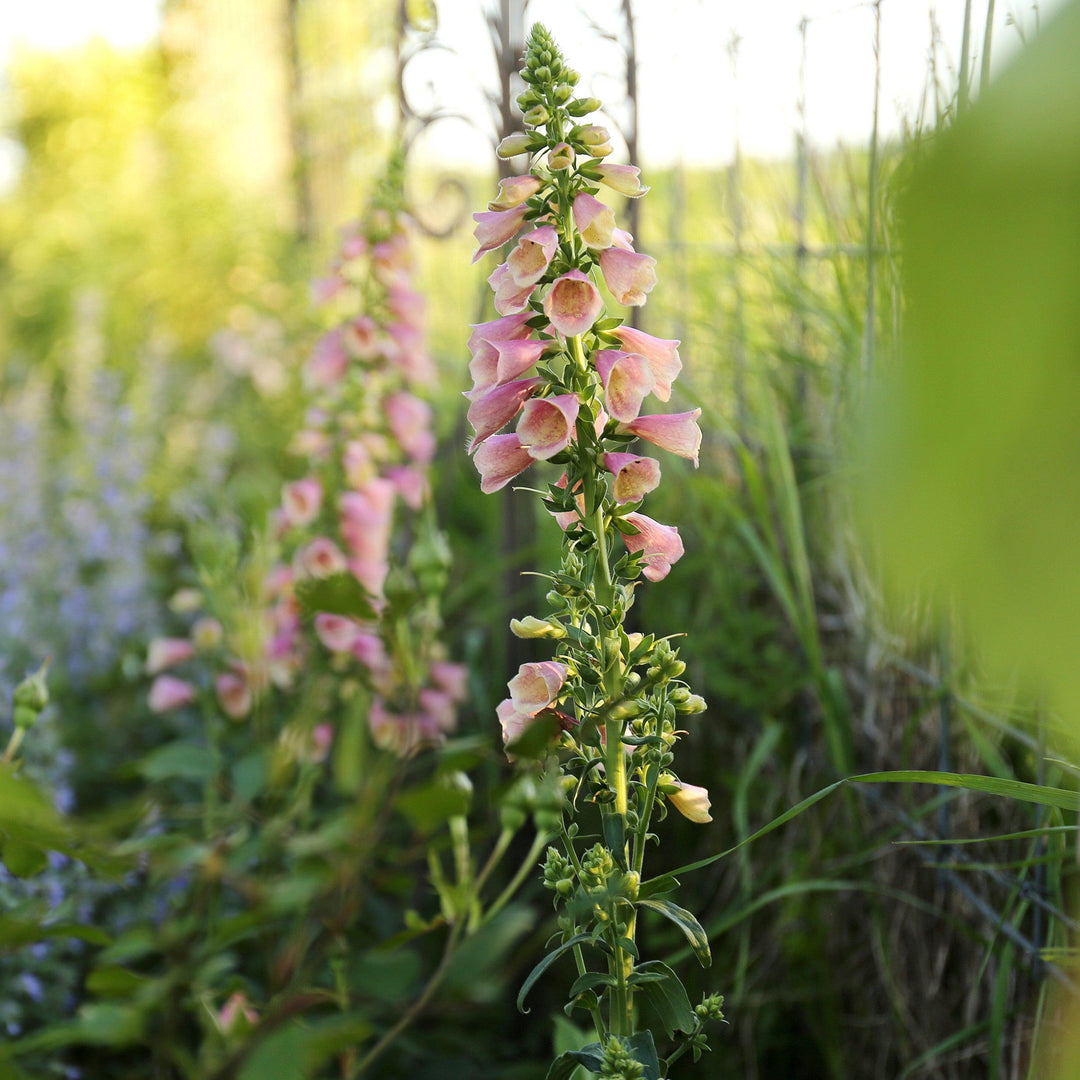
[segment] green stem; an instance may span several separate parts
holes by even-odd
[[[481,920],[481,924],[490,921],[514,895],[528,873],[536,867],[539,854],[549,841],[548,835],[544,833],[538,833],[528,853],[512,879],[488,909]]]
[[[12,732],[9,741],[0,763],[5,764],[9,764],[13,758],[25,736],[25,728],[18,726]]]

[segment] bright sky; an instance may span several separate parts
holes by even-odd
[[[847,0],[635,0],[640,81],[642,159],[647,165],[675,161],[718,163],[730,160],[737,123],[745,152],[776,157],[790,153],[798,120],[801,18],[807,17],[806,116],[810,138],[816,146],[865,141],[871,128],[874,73],[872,3]],[[904,118],[914,118],[928,78],[931,12],[935,13],[941,37],[944,82],[953,84],[958,63],[965,0],[881,0],[881,129],[885,136],[898,130]],[[96,34],[124,46],[151,40],[159,25],[158,0],[34,0],[33,4],[0,0],[0,64],[16,40],[57,48],[76,44]],[[482,15],[499,0],[438,0],[441,39],[455,51],[418,60],[411,75],[416,97],[482,118],[488,114],[477,84],[493,80],[489,34]],[[541,19],[552,29],[570,63],[583,71],[583,84],[610,101],[621,99],[622,58],[617,46],[599,39],[588,18],[612,31],[621,29],[620,0],[530,0],[526,20]],[[1029,35],[1035,31],[1037,7],[1044,23],[1065,0],[997,0],[992,51],[995,69],[1020,47],[1016,23]],[[447,122],[431,148],[475,163],[478,138]],[[974,0],[973,35],[976,68],[982,51],[987,0]],[[739,35],[737,83],[733,77],[729,46],[735,34]]]

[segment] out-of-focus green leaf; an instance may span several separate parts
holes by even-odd
[[[419,832],[431,832],[451,817],[467,813],[470,801],[469,794],[451,785],[435,780],[405,791],[398,796],[397,806]]]
[[[9,916],[0,918],[0,947],[8,946],[13,948],[52,938],[74,938],[98,945],[106,945],[110,942],[109,934],[97,927],[67,922],[45,925],[31,918]]]
[[[145,978],[124,967],[116,965],[107,965],[95,968],[88,973],[86,980],[86,989],[96,995],[106,997],[127,997],[135,990],[146,982]]]
[[[308,1026],[293,1024],[274,1032],[258,1044],[240,1069],[237,1080],[303,1080],[316,1074],[317,1070],[334,1054],[341,1050],[358,1044],[371,1034],[371,1026],[361,1014],[350,1014],[345,1016],[313,1023]]]
[[[185,779],[203,783],[214,775],[215,767],[213,755],[208,747],[188,741],[182,740],[166,744],[154,750],[139,763],[139,770],[147,780],[156,781],[171,779]]]
[[[295,595],[304,615],[310,617],[320,613],[335,614],[365,620],[374,620],[377,616],[367,593],[352,574],[340,573],[321,578],[305,578],[296,582]]]
[[[919,147],[910,184],[899,206],[906,309],[902,361],[876,387],[877,406],[869,424],[870,462],[864,513],[903,591],[931,585],[943,599],[954,597],[998,671],[1023,670],[1040,683],[1074,726],[1080,713],[1080,666],[1075,652],[1080,633],[1080,327],[1076,312],[1080,271],[1080,3],[1068,3],[968,112],[926,146]]]
[[[27,878],[35,876],[45,869],[48,864],[47,852],[39,846],[14,839],[9,839],[0,844],[0,860],[11,874],[17,877]]]

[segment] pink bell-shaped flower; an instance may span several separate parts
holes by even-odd
[[[611,246],[613,232],[616,227],[614,213],[609,207],[587,193],[581,192],[573,199],[572,210],[575,224],[586,246],[594,250],[602,250]]]
[[[623,539],[630,553],[642,552],[643,574],[649,581],[658,582],[668,575],[671,567],[684,553],[684,547],[676,527],[664,525],[645,515],[638,513],[629,513],[622,519],[638,530],[635,535],[623,535]]]
[[[470,401],[467,417],[475,432],[469,446],[470,451],[509,422],[521,409],[525,401],[533,395],[542,384],[540,377],[513,381],[486,391],[466,394]]]
[[[668,451],[693,461],[694,465],[698,466],[698,458],[701,441],[701,430],[696,422],[701,413],[700,407],[690,411],[676,414],[660,414],[639,417],[632,421],[619,424],[618,432],[636,435]]]
[[[669,401],[672,384],[682,369],[682,363],[678,352],[679,340],[673,339],[661,339],[645,333],[632,327],[623,325],[614,328],[609,332],[620,341],[626,350],[645,356],[651,366],[655,382],[653,393],[662,401]]]
[[[472,215],[477,224],[474,233],[479,246],[472,260],[473,264],[487,252],[501,246],[512,238],[522,225],[528,206],[521,205],[512,209],[481,212]]]
[[[481,491],[487,495],[503,488],[509,481],[529,467],[535,459],[522,445],[516,433],[491,436],[478,447],[473,459],[481,477]]]
[[[487,280],[494,291],[494,306],[501,315],[506,316],[526,311],[533,288],[533,285],[520,286],[515,282],[508,264],[503,262],[489,276]]]
[[[655,270],[656,260],[650,256],[612,246],[600,253],[600,263],[606,284],[618,303],[628,306],[642,306],[646,301],[646,296],[656,284],[657,279]]]
[[[602,312],[603,304],[599,291],[591,280],[579,270],[571,270],[554,281],[543,303],[544,312],[555,329],[564,336],[577,336],[589,330]]]
[[[539,460],[545,460],[564,450],[573,438],[579,407],[577,395],[569,394],[549,398],[529,400],[524,406],[516,431],[519,441],[532,457]]]
[[[656,459],[628,453],[606,453],[603,460],[605,466],[614,476],[612,493],[617,503],[637,502],[658,486],[661,476],[659,463]]]
[[[522,664],[519,668],[519,672],[507,683],[513,705],[517,711],[533,716],[550,705],[556,700],[568,674],[567,666],[557,661],[543,661]]]
[[[611,417],[621,422],[629,422],[637,419],[644,398],[654,388],[655,382],[651,367],[645,357],[639,354],[614,350],[604,350],[597,353],[596,364],[604,387],[606,408]]]
[[[507,265],[514,283],[520,288],[535,285],[548,269],[558,245],[557,233],[552,226],[543,226],[519,239],[517,246],[508,256]]]

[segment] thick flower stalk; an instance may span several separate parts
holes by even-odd
[[[554,891],[563,937],[557,951],[572,951],[580,975],[571,991],[571,1005],[591,1014],[599,1041],[571,1058],[602,1075],[663,1075],[646,1013],[651,1002],[667,1037],[680,1042],[668,1060],[703,1047],[702,1026],[721,1014],[716,997],[693,1010],[675,973],[659,962],[638,963],[637,912],[649,908],[679,925],[705,964],[709,946],[697,919],[667,898],[675,882],[644,878],[644,861],[653,820],[671,806],[696,822],[708,821],[708,793],[675,775],[673,753],[684,718],[706,707],[680,678],[686,668],[669,642],[623,627],[641,578],[660,583],[684,552],[678,529],[641,513],[642,501],[660,483],[660,462],[635,448],[639,439],[698,464],[700,410],[642,415],[650,397],[667,403],[681,367],[677,342],[632,329],[606,311],[602,286],[621,305],[643,306],[657,279],[655,259],[636,250],[605,199],[646,194],[637,167],[607,163],[612,146],[606,129],[584,121],[601,103],[573,95],[578,76],[567,67],[548,32],[537,24],[530,35],[522,77],[528,87],[519,99],[527,130],[499,145],[503,158],[529,153],[529,172],[503,181],[497,197],[476,219],[477,257],[509,244],[507,256],[489,276],[498,317],[472,328],[468,418],[475,432],[470,445],[485,493],[499,490],[537,461],[548,461],[562,473],[548,483],[543,501],[563,531],[562,565],[551,575],[548,615],[512,621],[516,635],[555,641],[554,659],[522,665],[497,711],[510,756],[531,759],[566,792],[560,846],[548,848],[544,882]],[[590,803],[600,812],[602,841],[584,850],[578,836],[599,832],[574,820]]]
[[[319,653],[346,686],[359,680],[371,693],[368,722],[374,744],[401,754],[438,742],[455,726],[457,708],[465,693],[465,669],[447,660],[439,639],[438,599],[446,583],[449,556],[429,503],[429,469],[436,447],[431,407],[416,393],[433,380],[433,366],[425,347],[424,300],[414,287],[409,218],[400,208],[399,179],[389,177],[364,221],[345,227],[329,274],[313,283],[313,298],[329,314],[330,328],[320,337],[302,371],[308,406],[304,424],[291,446],[304,465],[301,478],[285,483],[271,529],[278,556],[263,577],[261,596],[238,629],[203,619],[196,622],[188,638],[161,639],[151,644],[146,671],[156,676],[149,705],[160,712],[181,707],[196,697],[195,685],[173,672],[200,653],[217,656],[222,668],[212,684],[219,708],[232,720],[244,720],[272,685],[288,691]],[[295,747],[300,757],[325,757],[334,730],[323,724],[310,731],[311,748]]]

